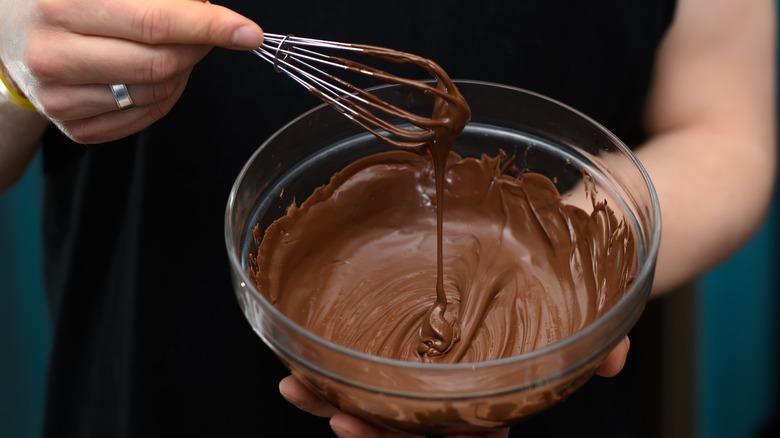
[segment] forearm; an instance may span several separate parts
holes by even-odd
[[[4,56],[0,56],[0,110],[0,193],[14,184],[23,173],[36,151],[42,134],[49,121],[37,111],[21,90],[11,74],[6,67]],[[9,3],[0,0],[0,15],[7,20],[11,11]],[[6,52],[7,46],[12,46],[14,42],[8,35],[2,37],[0,48],[0,55]],[[4,26],[8,26],[8,21],[0,20]]]
[[[47,119],[35,111],[20,108],[10,102],[0,95],[0,193],[13,185],[23,173],[37,150],[41,136],[48,124]]]
[[[735,253],[755,232],[763,223],[772,195],[776,159],[774,145],[768,138],[763,141],[763,155],[741,150],[742,142],[714,129],[694,128],[672,131],[659,135],[636,153],[648,171],[657,191],[661,206],[662,222],[661,242],[653,291],[654,295],[661,294],[697,277]]]
[[[775,119],[775,13],[773,0],[755,0],[748,2],[733,0],[679,0],[675,22],[660,47],[647,111],[646,126],[650,135],[648,143],[638,148],[637,155],[646,168],[657,190],[661,206],[662,236],[654,288],[655,295],[693,279],[724,260],[743,246],[761,225],[767,213],[774,186],[776,160]]]

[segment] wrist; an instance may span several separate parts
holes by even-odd
[[[35,107],[32,103],[18,88],[16,84],[10,76],[1,61],[0,63],[0,92],[8,101],[21,108],[28,110],[36,111]]]

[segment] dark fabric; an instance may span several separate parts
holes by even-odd
[[[222,222],[229,190],[243,163],[270,134],[319,101],[248,53],[215,49],[195,68],[182,99],[167,117],[137,135],[109,144],[86,146],[74,144],[53,129],[44,138],[45,195],[44,232],[47,283],[55,332],[50,368],[45,430],[46,437],[192,437],[331,436],[326,420],[302,413],[280,398],[276,384],[287,372],[253,332],[242,315],[230,284]],[[475,79],[516,85],[554,97],[592,116],[632,146],[642,139],[640,120],[655,50],[673,15],[673,0],[635,2],[559,0],[531,1],[398,1],[376,5],[366,1],[225,2],[228,6],[256,20],[269,32],[382,45],[409,51],[437,60],[455,79]],[[562,405],[513,428],[518,436],[639,436],[632,383],[635,373],[615,379],[594,379]]]

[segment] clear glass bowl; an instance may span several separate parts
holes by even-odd
[[[507,426],[561,401],[587,381],[614,346],[628,333],[643,311],[651,289],[660,236],[660,215],[658,201],[649,177],[629,149],[611,133],[584,114],[544,96],[505,85],[473,81],[456,82],[472,108],[472,119],[453,149],[462,156],[497,155],[501,149],[517,156],[517,167],[549,176],[563,194],[581,180],[584,169],[594,178],[600,198],[607,198],[612,209],[632,226],[636,240],[638,264],[634,281],[619,302],[593,323],[568,338],[529,353],[491,361],[453,364],[414,363],[372,356],[334,344],[311,333],[282,314],[253,285],[247,275],[249,252],[254,251],[252,231],[257,223],[263,229],[283,215],[294,200],[301,201],[343,167],[362,156],[389,149],[386,145],[326,105],[319,106],[290,122],[259,147],[238,175],[227,202],[225,235],[235,292],[245,316],[260,338],[303,383],[341,409],[380,426],[421,434],[477,433],[492,428]],[[431,104],[427,99],[410,99],[404,90],[396,86],[379,87],[376,94],[399,106],[411,106],[417,111]]]

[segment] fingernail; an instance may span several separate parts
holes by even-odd
[[[235,46],[251,49],[257,48],[262,44],[263,38],[263,33],[259,28],[251,26],[242,26],[233,33],[232,42]]]

